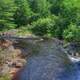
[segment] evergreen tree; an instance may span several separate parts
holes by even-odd
[[[67,1],[69,0],[63,0],[62,6],[62,10],[61,15],[65,18],[67,18],[65,19],[69,22],[71,22],[79,24],[80,20],[80,15],[79,17],[80,11],[80,0],[73,0]]]
[[[15,6],[13,1],[11,0],[5,0],[7,1],[4,0],[0,0],[0,30],[7,29],[9,29],[15,27],[13,16],[14,12],[16,8],[16,6]]]
[[[61,11],[61,8],[63,0],[47,0],[50,2],[51,6],[50,10],[52,14],[59,15]]]
[[[17,9],[14,15],[15,22],[17,25],[17,27],[20,27],[21,25],[25,25],[29,23],[29,20],[32,14],[32,13],[27,0],[15,0],[15,3],[17,7]]]
[[[31,5],[31,7],[34,13],[37,13],[42,16],[48,15],[50,12],[50,5],[51,7],[50,3],[46,0],[29,0]]]

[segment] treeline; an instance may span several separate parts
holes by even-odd
[[[80,0],[0,0],[0,31],[9,29],[13,29],[22,27],[29,28],[29,30],[31,30],[35,35],[42,36],[55,37],[61,39],[65,39],[69,41],[80,41]]]

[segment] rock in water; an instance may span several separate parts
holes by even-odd
[[[39,47],[38,51],[35,53],[33,51],[33,55],[30,56],[28,60],[26,65],[25,66],[19,73],[18,75],[17,73],[17,77],[14,77],[16,78],[12,80],[78,80],[76,76],[75,70],[76,71],[75,67],[73,66],[68,58],[68,57],[64,51],[61,47],[60,43],[58,42],[60,41],[52,40],[45,40],[43,41],[35,43],[39,46],[38,47],[34,49],[37,49]]]

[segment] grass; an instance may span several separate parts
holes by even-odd
[[[33,33],[26,27],[21,27],[18,29],[17,36],[22,36],[31,35]]]
[[[17,29],[11,29],[7,30],[9,29],[1,31],[0,30],[0,34],[3,33],[7,32],[8,34],[10,32],[12,35],[13,31],[15,31],[14,34],[15,32],[15,36],[25,36],[33,34],[32,33],[29,29],[29,27],[27,26],[23,26]],[[12,30],[12,33],[11,32]]]
[[[0,76],[0,80],[11,80],[10,76],[8,75],[3,75],[5,76]]]

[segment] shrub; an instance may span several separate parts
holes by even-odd
[[[57,17],[55,16],[51,16],[50,18],[50,16],[46,18],[41,18],[35,22],[32,23],[32,29],[31,27],[32,33],[36,34],[35,35],[41,36],[45,36],[48,35],[46,36],[50,35],[51,37],[52,33],[52,29],[54,33],[55,31],[55,26]]]
[[[51,32],[52,36],[53,36],[59,39],[63,39],[63,35],[64,29],[66,29],[68,24],[65,19],[66,18],[62,18],[60,15],[56,21],[56,22],[55,26],[51,29]]]
[[[71,24],[67,27],[69,28],[64,30],[64,34],[62,35],[64,35],[64,39],[65,39],[69,41],[80,41],[80,26],[76,26],[75,24]]]

